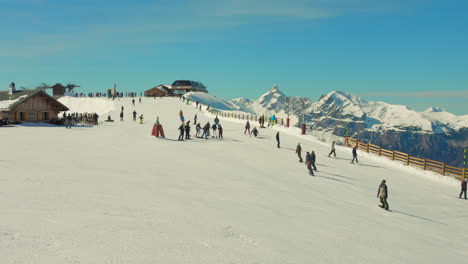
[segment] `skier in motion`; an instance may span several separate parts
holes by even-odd
[[[331,147],[331,151],[329,155],[327,156],[330,157],[332,153],[333,155],[334,153],[334,157],[336,157],[335,145],[335,141],[333,141]]]
[[[383,179],[380,185],[378,190],[377,197],[380,198],[382,205],[379,205],[380,207],[386,209],[384,210],[389,210],[389,206],[387,201],[388,195],[388,190],[386,185],[386,181],[384,180]]]
[[[460,198],[462,198],[462,194],[464,194],[464,199],[467,199],[467,188],[468,178],[465,178],[461,183],[461,191],[459,197]]]
[[[354,146],[352,151],[353,157],[352,161],[351,162],[353,165],[355,160],[357,164],[358,163],[359,163],[357,156],[357,146]]]
[[[310,175],[315,176],[313,170],[311,166],[312,164],[312,157],[310,153],[308,151],[306,154],[306,165]]]
[[[135,109],[133,112],[133,121],[136,121],[137,113]]]
[[[277,132],[276,137],[277,144],[277,148],[280,148],[280,139],[279,132]]]
[[[248,132],[249,135],[251,135],[250,126],[250,124],[248,120],[247,121],[245,127],[244,135]]]
[[[311,154],[311,166],[312,166],[314,171],[317,171],[316,164],[315,166],[316,159],[316,155],[314,151],[312,151]]]
[[[297,154],[299,158],[299,162],[302,163],[303,161],[302,157],[301,156],[301,146],[299,142],[296,148],[296,154]]]

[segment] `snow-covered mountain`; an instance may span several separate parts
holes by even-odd
[[[346,92],[334,91],[320,97],[315,103],[308,98],[292,97],[290,106],[292,124],[299,127],[303,114],[309,133],[317,136],[323,140],[327,140],[348,135],[388,148],[409,153],[416,156],[430,158],[447,162],[459,166],[462,149],[468,144],[468,115],[462,116],[457,116],[438,107],[432,107],[422,112],[415,111],[404,105],[395,105],[382,102],[370,102]],[[287,100],[288,96],[281,92],[276,85],[257,100],[251,100],[240,98],[229,101],[230,105],[234,105],[239,109],[260,115],[264,114],[269,115],[276,114],[279,118],[287,116]]]

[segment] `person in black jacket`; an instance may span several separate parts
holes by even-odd
[[[301,154],[301,149],[302,149],[300,144],[299,142],[296,148],[296,154],[298,155],[299,161],[300,162],[302,163],[303,161]]]
[[[184,139],[184,126],[185,125],[181,124],[178,129],[180,131],[180,135],[179,136],[178,141],[183,141]]]
[[[137,121],[136,120],[137,113],[136,110],[134,110],[133,115],[133,121]]]
[[[386,185],[386,181],[384,180],[383,179],[380,185],[378,190],[377,197],[380,198],[382,205],[379,205],[380,207],[386,209],[384,210],[389,210],[389,206],[387,201],[388,195],[388,190]]]
[[[357,153],[357,146],[354,146],[352,151],[353,157],[352,162],[350,162],[354,164],[354,161],[356,161],[356,163],[360,163],[358,162]]]
[[[311,164],[313,168],[314,171],[317,171],[316,164],[315,166],[316,159],[316,155],[314,151],[312,151],[311,154]]]
[[[277,132],[276,137],[277,144],[277,148],[280,148],[280,141],[279,132]]]
[[[190,136],[190,121],[187,121],[185,125],[185,139],[191,139]]]
[[[312,157],[310,153],[308,151],[306,154],[306,165],[310,175],[315,176],[313,170],[311,166],[312,162]]]

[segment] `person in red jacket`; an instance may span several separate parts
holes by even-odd
[[[467,188],[468,178],[465,178],[461,183],[461,191],[459,197],[460,199],[462,196],[463,193],[464,195],[464,199],[467,199]]]

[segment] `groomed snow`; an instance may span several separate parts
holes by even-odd
[[[0,184],[0,249],[1,263],[199,263],[203,264],[248,263],[464,263],[468,257],[464,244],[468,238],[466,230],[468,200],[458,200],[459,182],[375,156],[359,152],[360,166],[350,164],[350,149],[338,146],[336,159],[327,157],[330,146],[310,136],[300,136],[297,129],[280,127],[260,129],[260,139],[244,135],[244,121],[221,118],[225,138],[177,142],[179,119],[178,113],[181,108],[187,120],[193,120],[194,113],[202,123],[214,120],[212,116],[174,98],[143,99],[143,103],[131,107],[131,98],[115,99],[111,113],[114,123],[104,123],[93,128],[74,127],[68,130],[63,127],[0,127],[0,136],[5,139],[2,145]],[[317,177],[309,176],[304,165],[299,163],[294,151],[300,141],[304,150],[317,152]],[[377,189],[382,179],[388,180],[390,213],[378,208]],[[164,127],[167,139],[157,139],[149,135],[157,115]],[[102,99],[91,99],[81,108],[76,101],[76,109],[96,109],[102,107]],[[144,125],[130,120],[133,109],[145,117]],[[281,135],[281,148],[277,150],[274,135],[279,130]],[[117,121],[122,104],[125,109],[125,122]]]

